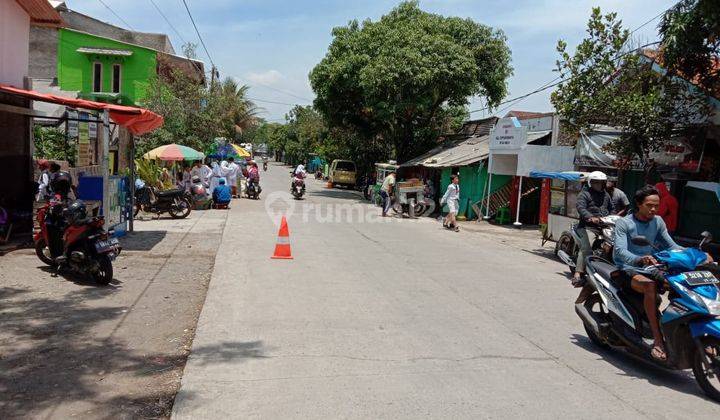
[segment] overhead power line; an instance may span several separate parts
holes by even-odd
[[[186,0],[182,0],[182,1],[190,19],[192,24],[204,50],[211,64],[213,69],[215,69],[215,65],[211,57],[204,41],[200,33],[188,6]]]
[[[241,77],[237,77],[245,81],[249,84],[253,84],[265,87],[266,88],[301,100],[312,103],[313,101],[312,99],[304,98],[306,97],[299,96],[291,92],[276,88],[260,82],[252,81],[249,80]]]
[[[184,44],[188,44],[179,32],[162,11],[160,7],[158,6],[154,0],[149,0],[152,4],[154,7],[163,18],[170,27]]]
[[[508,104],[508,106],[501,109],[496,112],[499,114],[527,98],[528,97],[554,87],[567,80],[572,80],[570,79],[564,79],[564,75],[560,74],[559,76],[536,89],[532,91],[514,98],[499,103],[498,106]],[[659,13],[631,31],[630,32],[626,43],[634,33],[657,19],[674,7],[674,3],[673,5]],[[621,54],[614,58],[615,61],[629,54],[638,50],[649,46],[658,44],[660,42],[653,42],[634,49],[625,53]],[[469,114],[490,110],[492,107],[487,106],[485,107],[470,111]]]
[[[130,29],[134,31],[135,29],[126,21],[115,12],[106,2],[102,0],[97,0],[106,8],[116,17],[124,24]]]
[[[268,103],[282,105],[294,106],[297,105],[308,105],[306,104],[290,103],[275,101],[262,99],[251,97],[247,97],[247,99],[254,101]]]

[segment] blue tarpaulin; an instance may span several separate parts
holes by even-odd
[[[564,172],[557,172],[535,171],[530,171],[529,177],[534,178],[540,178],[559,179],[567,181],[578,181],[582,178],[583,174],[582,172],[570,172],[572,171]]]

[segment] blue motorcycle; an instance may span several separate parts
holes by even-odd
[[[697,382],[707,396],[720,403],[720,290],[718,277],[720,270],[716,263],[706,264],[707,256],[700,248],[712,237],[705,231],[700,247],[674,251],[663,251],[653,254],[659,264],[645,268],[648,272],[655,271],[663,275],[650,278],[664,278],[665,282],[659,285],[659,290],[668,290],[669,305],[661,312],[660,326],[665,339],[666,361],[656,360],[650,356],[653,343],[651,330],[643,307],[643,295],[632,290],[629,278],[612,263],[598,256],[588,256],[586,269],[588,280],[575,304],[575,311],[582,320],[589,339],[599,347],[621,349],[668,369],[692,369]],[[645,237],[634,237],[631,242],[640,246],[653,246]],[[571,265],[569,258],[562,258]],[[658,298],[658,307],[662,304]]]

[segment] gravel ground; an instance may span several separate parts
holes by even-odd
[[[169,416],[204,300],[227,215],[224,211],[197,211],[186,220],[148,219],[136,222],[136,232],[123,239],[123,253],[114,264],[115,280],[108,287],[99,287],[78,278],[58,276],[41,264],[32,250],[15,251],[0,258],[0,412],[3,418],[67,418],[74,416],[85,418],[163,418]]]

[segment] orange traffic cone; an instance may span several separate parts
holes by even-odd
[[[289,231],[287,223],[285,216],[283,216],[281,222],[278,238],[274,254],[271,258],[274,259],[293,259],[291,253],[291,249],[289,239]]]

